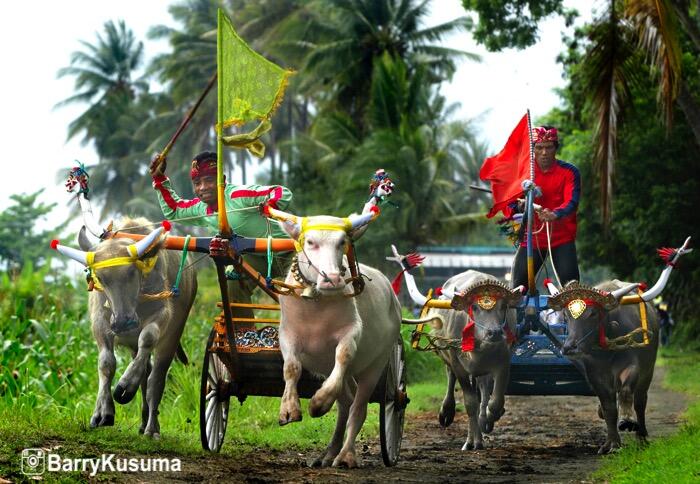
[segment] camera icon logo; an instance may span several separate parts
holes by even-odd
[[[22,450],[21,465],[21,470],[24,475],[42,475],[45,471],[45,453],[43,449],[37,448],[30,448]]]

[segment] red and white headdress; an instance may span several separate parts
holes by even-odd
[[[558,132],[556,128],[552,128],[548,129],[544,127],[535,127],[532,131],[532,135],[534,143],[551,142],[549,141],[558,142]]]

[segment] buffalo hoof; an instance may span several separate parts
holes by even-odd
[[[333,461],[332,466],[335,467],[357,468],[360,467],[361,464],[358,459],[354,452],[347,451],[345,452],[341,452]]]
[[[324,398],[313,396],[309,403],[309,413],[311,417],[315,418],[320,417],[328,413],[334,404],[334,400],[330,398],[322,399]]]
[[[490,419],[486,418],[479,418],[479,425],[482,432],[483,433],[487,434],[491,433],[494,427],[494,423],[495,422]]]
[[[439,422],[441,427],[445,428],[449,426],[453,423],[455,414],[454,409],[450,412],[445,412],[441,411],[439,414]]]
[[[120,382],[116,386],[113,392],[113,396],[114,400],[123,405],[128,403],[132,401],[137,392],[138,386],[137,386],[132,390],[130,390],[124,385]]]
[[[632,420],[626,419],[621,419],[618,423],[618,430],[621,431],[638,432],[640,427],[638,423]]]
[[[93,428],[104,426],[114,426],[114,415],[101,415],[97,414],[99,415],[94,415],[91,419],[90,423],[90,427]]]
[[[607,441],[599,448],[598,453],[600,455],[607,454],[616,452],[620,450],[621,446],[620,442],[615,442]]]
[[[474,450],[483,450],[484,447],[482,442],[473,443],[466,441],[461,450],[463,451]]]
[[[286,410],[282,409],[280,412],[278,420],[279,425],[282,426],[293,422],[302,421],[301,408],[297,407],[290,410]]]
[[[329,467],[332,465],[337,454],[328,452],[325,452],[311,462],[310,467],[317,468],[324,468]]]

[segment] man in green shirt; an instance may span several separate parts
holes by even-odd
[[[194,156],[190,173],[196,198],[190,200],[182,199],[172,187],[169,179],[165,174],[167,163],[164,158],[156,157],[151,164],[150,171],[161,208],[166,219],[187,225],[207,227],[215,234],[218,230],[217,163],[217,153],[206,151]],[[274,208],[286,210],[292,198],[292,192],[284,186],[239,185],[225,184],[225,208],[230,226],[234,233],[244,237],[257,238],[266,238],[269,234],[276,238],[289,238],[276,223],[271,223],[261,215],[258,208],[261,203],[267,203]],[[240,278],[229,285],[232,301],[249,303],[251,294],[256,287],[255,283],[247,278]],[[267,275],[267,263],[265,255],[246,255],[244,259],[263,275]],[[273,266],[273,277],[283,276],[287,265],[278,258]],[[252,311],[236,308],[233,313],[235,317],[253,317]]]

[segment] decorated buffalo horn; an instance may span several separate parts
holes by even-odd
[[[94,249],[95,244],[91,242],[87,234],[86,227],[83,225],[80,230],[78,236],[78,244],[81,250],[88,251]]]
[[[425,324],[430,324],[436,329],[441,329],[444,325],[444,318],[439,314],[431,314],[425,317],[416,319],[406,318],[401,319],[402,324],[412,325]]]
[[[634,283],[619,289],[617,289],[611,292],[611,294],[614,298],[618,300],[623,296],[639,287],[640,283]]]
[[[52,240],[50,247],[56,250],[63,255],[68,257],[84,265],[87,265],[87,253],[77,249],[72,248],[67,246],[61,245],[58,240]]]
[[[297,224],[299,224],[299,218],[295,215],[273,208],[269,206],[265,206],[263,210],[264,214],[275,220]]]
[[[361,215],[353,214],[348,217],[351,224],[351,229],[356,229],[367,224],[372,221],[375,216],[375,212],[369,212]]]
[[[511,294],[512,292],[512,295],[509,299],[509,305],[517,305],[520,303],[522,296],[525,291],[525,285],[521,285],[517,287],[512,289]]]
[[[411,297],[415,304],[421,306],[425,305],[427,301],[427,297],[423,295],[417,287],[415,280],[412,274],[408,270],[404,274],[407,288]]]
[[[645,301],[650,301],[660,294],[664,289],[669,279],[669,277],[679,257],[694,250],[688,247],[691,237],[687,237],[682,246],[676,250],[676,254],[671,261],[668,261],[667,266],[662,272],[659,278],[655,284],[641,295],[641,299]],[[621,302],[624,304],[629,300],[629,302],[638,302],[637,296],[627,296],[622,298]]]
[[[551,282],[548,282],[546,286],[547,286],[548,292],[549,290],[551,296],[553,296],[559,293],[559,289]]]
[[[90,232],[96,237],[103,239],[108,231],[101,226],[94,217],[90,201],[86,199],[83,193],[79,193],[77,197],[81,208],[85,225]]]
[[[137,251],[138,257],[141,257],[153,244],[159,236],[163,233],[164,229],[163,227],[158,227],[145,237],[137,242],[135,244]]]

